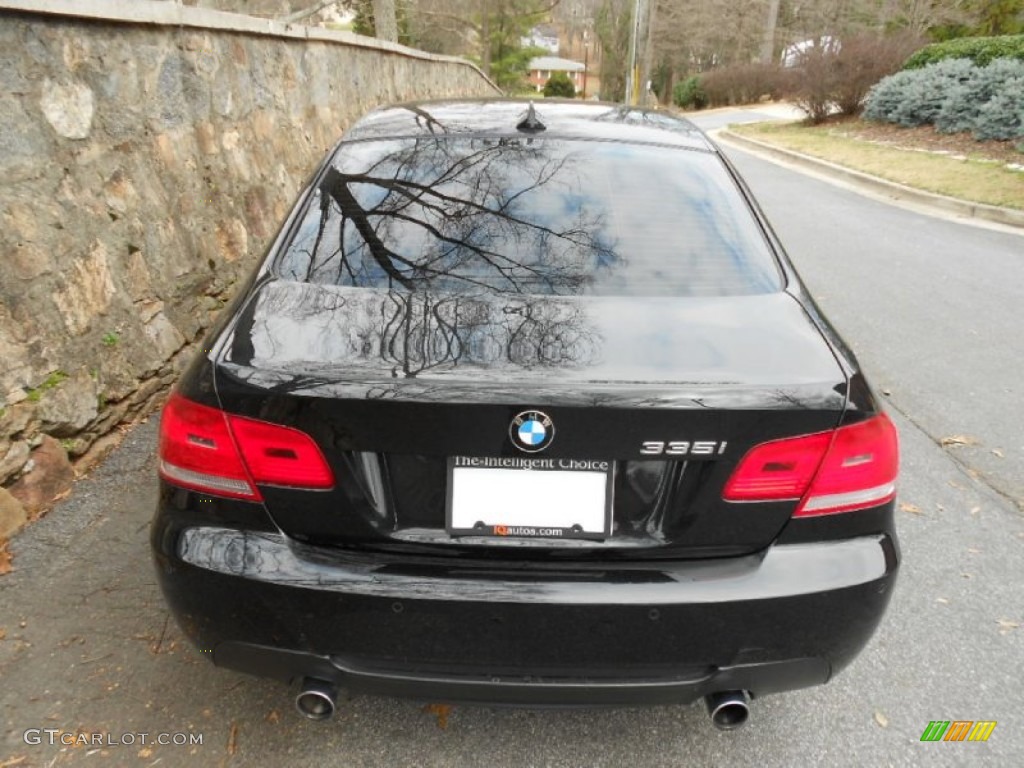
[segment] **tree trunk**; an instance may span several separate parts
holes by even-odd
[[[481,17],[480,24],[481,68],[485,75],[490,76],[491,70],[491,31],[490,26],[491,14],[486,2],[480,3],[480,11]]]
[[[373,7],[376,38],[393,42],[397,42],[398,34],[395,4],[395,0],[373,0]]]
[[[641,90],[640,105],[646,107],[652,106],[649,102],[649,93],[647,87],[653,76],[652,66],[654,53],[653,32],[656,23],[655,12],[657,4],[656,0],[648,0],[646,11],[646,27],[641,76]]]
[[[780,0],[769,0],[768,5],[768,11],[760,54],[760,60],[764,63],[769,64],[774,61],[775,36],[780,4]]]

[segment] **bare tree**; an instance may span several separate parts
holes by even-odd
[[[762,63],[770,63],[774,61],[775,51],[775,41],[776,31],[781,0],[769,0],[766,20],[761,50],[760,59]]]
[[[478,60],[483,71],[491,76],[494,63],[521,47],[520,38],[534,25],[547,19],[560,0],[418,0],[411,11],[419,24],[443,30],[449,35],[464,41],[466,52]]]

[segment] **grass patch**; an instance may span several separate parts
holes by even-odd
[[[780,147],[793,150],[912,187],[968,201],[1024,210],[1024,172],[1009,168],[1004,164],[967,151],[964,160],[947,155],[878,143],[854,136],[856,122],[810,126],[798,122],[731,125],[728,130]]]
[[[47,377],[38,387],[27,389],[27,399],[31,402],[39,402],[46,391],[54,389],[59,386],[62,382],[68,378],[68,374],[61,370],[57,370],[50,373]]]

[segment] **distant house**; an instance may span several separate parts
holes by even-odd
[[[542,91],[553,72],[565,72],[573,83],[578,94],[584,88],[584,75],[586,68],[584,64],[580,62],[556,57],[538,57],[531,60],[529,66],[528,82],[538,92]]]
[[[528,36],[521,38],[522,47],[532,47],[541,48],[556,56],[559,52],[559,38],[557,29],[549,25],[542,25],[532,28]]]

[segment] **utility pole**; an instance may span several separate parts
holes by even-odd
[[[647,0],[645,17],[646,31],[643,55],[643,64],[641,70],[641,83],[642,95],[640,101],[641,106],[650,107],[648,102],[650,91],[648,84],[652,81],[653,73],[653,34],[655,19],[656,0]]]
[[[584,29],[584,65],[582,91],[582,99],[586,99],[589,56],[589,50],[590,44],[588,38],[588,32]]]
[[[635,105],[637,93],[637,73],[636,69],[637,49],[637,41],[639,32],[640,14],[640,6],[641,0],[635,0],[632,17],[630,41],[630,50],[627,64],[628,68],[626,79],[626,92],[624,102],[629,105]]]

